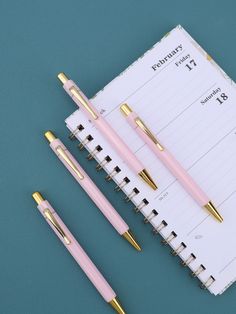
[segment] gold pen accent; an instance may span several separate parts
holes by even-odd
[[[165,150],[164,149],[164,147],[160,144],[154,135],[150,130],[140,118],[136,118],[135,121],[135,122],[141,129],[150,139],[158,148],[161,151]]]
[[[153,190],[157,190],[158,188],[157,186],[149,174],[146,169],[144,169],[139,173],[138,174]]]
[[[98,119],[98,116],[94,110],[90,105],[86,99],[85,99],[81,93],[76,87],[72,86],[70,89],[70,91],[74,97],[78,100],[85,109],[89,112],[93,119]],[[63,85],[69,80],[67,76],[63,73],[59,73],[58,75],[58,79],[62,82]]]
[[[204,208],[210,212],[210,214],[216,218],[219,222],[223,222],[223,218],[219,213],[216,208],[210,200],[205,206],[204,204]]]
[[[58,222],[48,207],[44,210],[44,214],[45,216],[55,228],[61,236],[66,244],[69,245],[71,242],[67,236],[66,235],[62,228],[59,224]],[[41,202],[45,200],[39,192],[35,192],[31,195],[39,206]]]
[[[161,152],[162,150],[163,152],[164,148],[161,144],[156,138],[155,136],[146,125],[138,116],[136,119],[135,117],[135,122],[136,124],[149,138],[158,148]],[[126,104],[123,104],[120,108],[122,112],[125,116],[128,116],[131,112],[132,114],[132,109]]]
[[[140,246],[135,239],[130,230],[129,230],[122,235],[137,251],[141,251],[142,250]]]
[[[59,145],[56,149],[56,150],[59,154],[66,162],[70,167],[77,175],[81,180],[85,178],[84,177],[82,173],[81,173],[73,162],[66,153],[64,149],[60,146]]]
[[[115,311],[119,314],[124,314],[126,313],[123,309],[120,303],[117,298],[114,298],[113,300],[109,302],[109,303]]]
[[[51,223],[56,229],[58,232],[62,237],[67,245],[69,245],[71,242],[66,235],[62,228],[59,224],[54,216],[48,208],[47,207],[44,211],[44,214],[45,216]]]
[[[81,180],[85,178],[84,177],[82,173],[79,170],[74,163],[66,153],[64,149],[59,145],[60,146],[56,147],[56,150],[58,153],[64,160],[69,166],[76,174]],[[47,131],[44,135],[50,143],[54,140],[56,139],[56,137],[51,131]]]

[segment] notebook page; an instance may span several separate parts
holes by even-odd
[[[182,250],[179,254],[183,260],[187,260],[191,253],[197,258],[188,265],[195,273],[202,264],[206,269],[199,274],[199,278],[204,284],[212,275],[215,281],[208,289],[215,294],[222,293],[236,278],[236,232],[235,223],[236,215],[234,208],[236,201],[236,166],[235,162],[236,152],[236,92],[234,84],[225,74],[185,31],[179,26],[172,31],[142,57],[108,85],[92,99],[95,106],[112,125],[146,167],[159,187],[157,191],[153,191],[134,175],[105,139],[83,116],[79,110],[67,119],[67,125],[73,132],[80,121],[87,128],[79,135],[83,138],[83,132],[90,133],[103,148],[96,158],[102,161],[108,152],[113,161],[106,165],[106,170],[110,173],[117,164],[123,170],[114,177],[117,182],[122,182],[125,175],[132,181],[123,189],[130,195],[134,186],[141,192],[132,199],[136,205],[141,203],[144,196],[149,202],[148,206],[143,207],[141,211],[146,216],[151,218],[151,222],[155,228],[160,228],[163,220],[168,224],[159,232],[166,239],[173,231],[178,235],[169,243],[173,248]],[[198,206],[177,181],[129,126],[120,112],[119,108],[122,103],[128,103],[148,125],[160,140],[172,153],[216,204],[224,219],[222,224],[217,222]],[[155,217],[149,216],[154,208],[159,213]],[[96,142],[92,142],[88,146],[92,151]],[[185,249],[181,249],[181,243],[185,243]]]

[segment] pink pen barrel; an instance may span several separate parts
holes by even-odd
[[[59,238],[70,253],[74,258],[84,272],[102,296],[106,302],[110,302],[117,296],[113,290],[100,272],[74,237],[49,203],[48,201],[44,200],[37,206],[44,217],[45,215],[44,211],[49,209],[65,234],[67,239],[67,242],[64,241],[61,235],[56,228],[52,225],[48,219],[47,220],[48,223],[53,229]]]
[[[106,121],[105,119],[101,118],[99,119],[94,121],[94,122],[96,126],[101,132],[101,133],[105,135],[108,140],[109,141],[114,143],[114,147],[119,155],[123,157],[122,158],[125,162],[134,172],[134,173],[138,174],[143,171],[144,167],[144,165],[136,158],[134,154],[130,149],[124,142],[110,126]]]
[[[205,206],[210,200],[209,198],[197,184],[184,168],[180,164],[165,147],[162,151],[152,140],[148,137],[146,133],[137,125],[135,121],[138,117],[135,112],[131,112],[126,118],[130,125],[138,134],[143,140],[152,150],[155,154],[169,170],[173,175],[182,185],[185,189],[192,197],[201,207]]]
[[[92,119],[94,124],[101,133],[107,138],[108,142],[112,143],[113,147],[122,158],[125,162],[134,172],[134,173],[138,174],[143,171],[144,165],[139,161],[131,150],[114,130],[111,126],[100,114],[92,105],[93,112],[97,115],[98,119]],[[79,92],[79,94],[83,96],[82,98],[86,100],[87,103],[90,103],[89,99],[87,98],[79,88],[72,80],[67,80],[63,86],[65,90],[79,107],[87,116],[91,120],[91,113],[87,110],[85,108],[82,104],[82,100],[80,101],[74,95],[71,91],[71,88],[76,88]]]
[[[54,139],[50,144],[50,146],[55,153],[61,161],[85,191],[97,206],[106,218],[110,222],[120,235],[122,235],[129,230],[129,227],[118,213],[111,204],[102,193],[85,172],[73,156],[59,139]],[[63,150],[83,176],[83,179],[80,179],[79,177],[66,161],[58,152],[59,146]]]
[[[185,189],[200,206],[203,207],[210,201],[209,197],[207,196],[199,186],[188,173],[173,156],[166,148],[162,152],[155,149],[155,153],[162,162],[169,170],[178,180],[182,185]],[[154,152],[154,147],[153,150]]]

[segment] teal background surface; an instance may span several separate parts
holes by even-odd
[[[148,313],[215,314],[236,312],[236,285],[232,286],[224,295],[215,297],[199,289],[197,280],[190,278],[188,270],[180,267],[178,258],[171,257],[169,247],[162,247],[159,237],[153,238],[150,226],[142,224],[142,216],[133,214],[132,205],[124,202],[124,194],[113,192],[114,184],[104,181],[105,173],[95,173],[95,161],[87,162],[85,151],[80,154],[75,144],[69,141],[64,119],[75,110],[75,106],[63,90],[56,78],[58,72],[65,71],[78,83],[88,96],[92,96],[177,24],[181,24],[214,58],[232,78],[236,79],[236,40],[235,0],[217,1],[162,1],[114,0],[86,1],[77,0],[57,1],[33,0],[10,1],[0,0],[0,71],[1,79],[0,98],[1,134],[0,179],[1,206],[0,213],[0,314],[91,314],[108,314],[112,312],[50,229],[37,210],[30,194],[36,190],[41,191],[54,207],[75,236],[81,243],[116,291],[128,313],[135,314]],[[72,151],[89,174],[133,229],[143,248],[143,253],[138,253],[119,237],[82,190],[59,162],[46,143],[42,133],[51,128]]]

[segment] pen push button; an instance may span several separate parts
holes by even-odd
[[[67,150],[61,142],[61,141],[57,139],[55,135],[51,131],[47,131],[45,134],[46,139],[49,141],[51,147],[60,159],[62,159],[62,161],[66,166],[68,168],[74,172],[78,177],[80,180],[84,179],[84,176],[78,168],[76,164],[72,159],[68,151],[68,153],[65,151]]]
[[[98,119],[98,115],[95,110],[94,110],[90,104],[88,99],[87,98],[77,86],[73,86],[75,85],[73,81],[68,78],[65,74],[66,73],[60,73],[58,76],[59,80],[62,82],[63,86],[66,86],[66,90],[68,91],[75,100],[77,102],[79,102],[78,105],[81,105],[89,114],[94,120]]]

